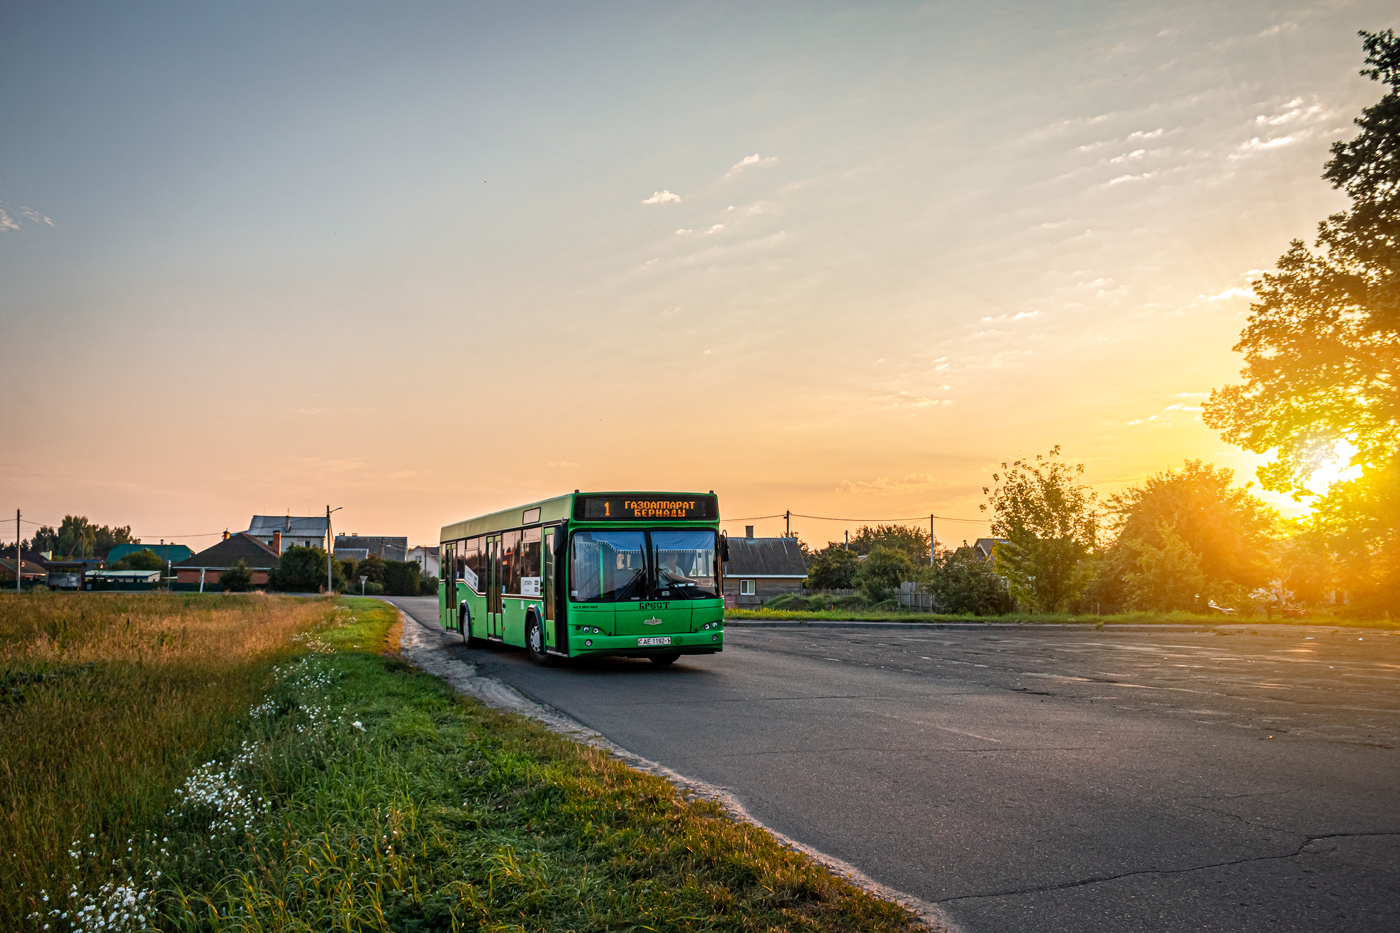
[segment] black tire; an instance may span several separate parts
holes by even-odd
[[[532,612],[527,616],[525,636],[526,647],[529,658],[532,662],[541,666],[548,667],[554,665],[554,658],[548,654],[545,646],[543,628],[536,613]]]
[[[665,655],[654,655],[650,656],[651,662],[659,666],[664,666],[672,664],[679,659],[679,655],[675,654],[669,654]]]
[[[471,619],[469,607],[463,605],[459,612],[459,625],[465,647],[472,649],[478,649],[486,647],[488,643],[483,639],[478,639],[471,635]]]

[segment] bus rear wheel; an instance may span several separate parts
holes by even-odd
[[[677,661],[680,655],[675,654],[668,654],[666,655],[651,655],[650,659],[652,663],[661,666],[669,665]]]
[[[464,604],[459,613],[459,626],[465,647],[469,649],[479,649],[488,646],[486,640],[477,638],[471,634],[472,622],[470,609]]]
[[[528,656],[533,663],[546,667],[554,665],[554,658],[548,654],[545,646],[542,626],[537,615],[532,612],[527,618],[526,631],[526,645]]]

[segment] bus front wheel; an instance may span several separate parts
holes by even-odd
[[[527,617],[526,632],[526,644],[527,652],[531,661],[536,664],[547,667],[553,665],[554,661],[553,657],[548,654],[544,642],[543,629],[538,617],[533,612]]]

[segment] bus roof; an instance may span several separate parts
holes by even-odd
[[[714,493],[632,491],[578,492],[538,501],[442,526],[440,540],[444,542],[529,525],[574,519],[576,502],[591,512],[597,509],[599,514],[581,518],[586,521],[700,521],[717,524],[718,510]],[[539,515],[530,515],[535,509]]]

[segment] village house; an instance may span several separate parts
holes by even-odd
[[[106,563],[109,567],[113,563],[131,554],[146,550],[152,551],[165,564],[173,564],[181,562],[194,554],[193,550],[185,545],[172,543],[144,544],[138,542],[115,545],[106,557]]]
[[[329,543],[329,519],[325,516],[276,516],[254,515],[246,533],[269,547],[274,547],[279,555],[291,546],[325,548]]]
[[[222,573],[242,559],[251,572],[251,582],[254,587],[266,587],[270,571],[279,565],[282,543],[280,531],[274,531],[270,545],[246,532],[233,534],[209,548],[194,555],[175,565],[175,588],[183,590],[218,591],[222,589],[218,581]]]
[[[407,560],[418,562],[423,573],[435,577],[440,576],[440,554],[438,544],[429,546],[416,546],[408,550]]]
[[[726,605],[739,608],[760,606],[766,601],[786,593],[800,593],[808,576],[800,545],[796,537],[754,538],[751,533],[748,537],[728,539],[729,559],[724,568],[724,597]]]
[[[362,560],[371,555],[375,555],[386,561],[407,561],[408,544],[407,536],[361,536],[353,533],[348,535],[336,535],[334,543],[336,558]]]

